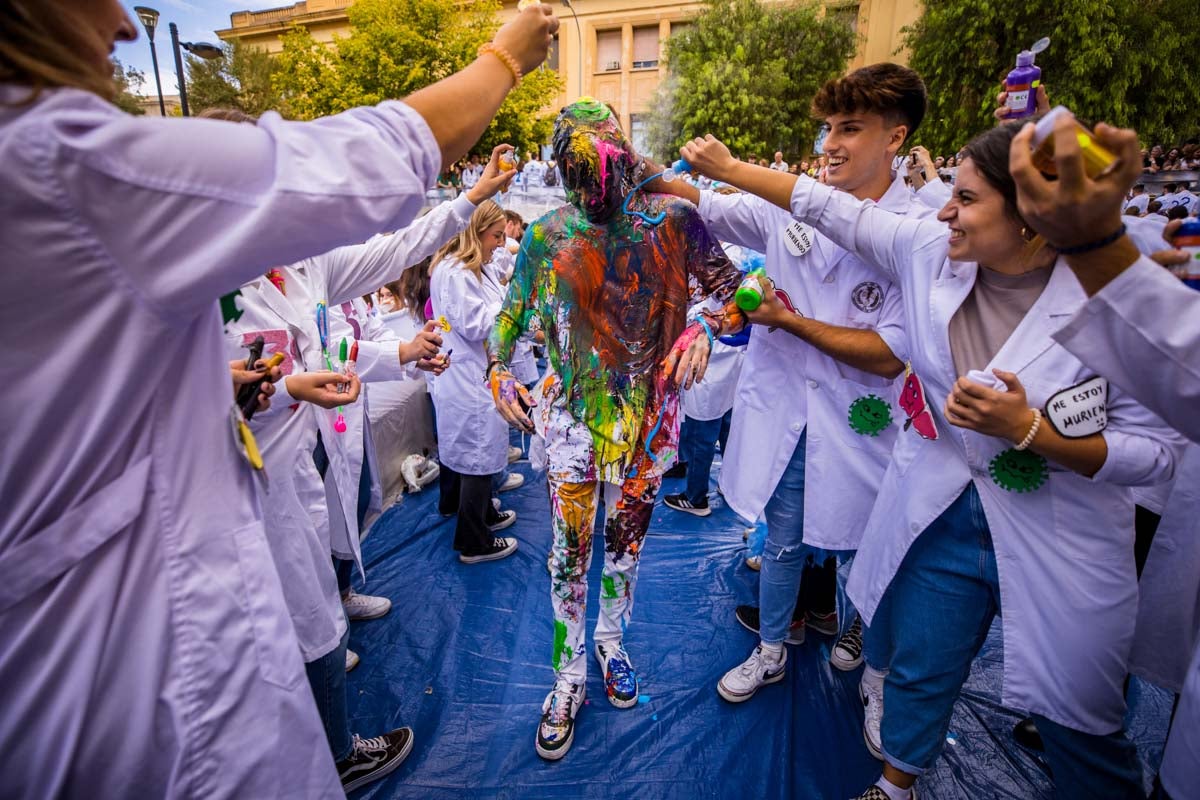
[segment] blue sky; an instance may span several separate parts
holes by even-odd
[[[136,16],[132,10],[134,5],[144,5],[158,10],[160,14],[155,40],[164,95],[177,94],[177,84],[167,24],[175,21],[182,41],[203,41],[220,44],[213,31],[229,27],[231,12],[242,10],[255,10],[291,5],[296,0],[147,0],[142,2],[122,0],[122,4],[136,23]],[[150,47],[143,31],[138,23],[139,37],[135,42],[118,44],[114,55],[124,63],[144,71],[147,80],[141,92],[152,97],[155,93]]]

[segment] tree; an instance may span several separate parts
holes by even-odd
[[[498,0],[479,0],[464,4],[424,0],[358,0],[347,9],[352,32],[346,38],[336,37],[331,47],[320,44],[301,26],[284,35],[273,83],[282,98],[284,115],[300,119],[310,119],[355,107],[403,97],[467,66],[476,56],[478,46],[490,40],[498,26]],[[562,90],[561,78],[551,70],[536,70],[527,75],[519,88],[511,92],[475,150],[485,154],[495,143],[508,142],[521,149],[532,149],[549,139],[552,123],[551,115],[542,109]]]
[[[1051,46],[1037,57],[1052,104],[1066,105],[1082,119],[1135,127],[1148,140],[1176,141],[1196,131],[1195,87],[1200,81],[1200,36],[1188,20],[1194,16],[1194,0],[1062,0],[1049,4],[1015,5],[994,0],[926,0],[923,16],[907,31],[905,41],[911,52],[910,65],[924,76],[930,95],[929,112],[914,139],[936,153],[953,153],[971,137],[993,124],[995,97],[1018,52],[1049,33]]]
[[[735,153],[765,156],[781,149],[788,157],[809,154],[819,123],[811,117],[811,99],[824,82],[842,73],[856,43],[855,35],[837,15],[824,16],[814,3],[762,3],[757,0],[709,0],[691,27],[671,39],[667,49],[667,79],[660,84],[649,129],[652,151],[664,158],[692,136],[710,133],[727,143]]]
[[[271,57],[263,51],[240,42],[223,45],[223,56],[209,61],[188,55],[186,63],[188,94],[190,111],[194,114],[212,107],[235,108],[251,115],[258,115],[268,110],[277,110],[281,100],[272,83],[272,73],[277,69]]]
[[[113,104],[130,115],[143,115],[146,111],[141,107],[139,94],[145,82],[145,75],[139,70],[132,66],[125,65],[118,59],[114,57],[112,60],[114,69],[114,79],[117,89]]]

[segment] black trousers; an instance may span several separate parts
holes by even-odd
[[[491,502],[492,475],[479,476],[458,474],[458,492],[457,517],[453,548],[466,555],[478,554],[492,545],[494,537],[488,526],[490,517],[498,516]]]

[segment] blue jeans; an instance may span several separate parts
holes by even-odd
[[[881,732],[885,758],[893,767],[917,776],[934,764],[944,744],[955,702],[1001,603],[995,552],[983,508],[974,485],[970,483],[958,498],[915,540],[884,596],[890,606],[893,652],[890,669],[884,685],[884,713]],[[1075,731],[1035,715],[1059,798],[1143,798],[1140,765],[1133,745],[1120,731],[1104,736]]]
[[[709,478],[717,442],[720,441],[723,454],[727,440],[732,414],[731,410],[722,417],[712,420],[697,420],[687,416],[681,428],[680,447],[680,460],[688,465],[685,494],[688,500],[695,505],[706,501],[709,489]]]
[[[305,665],[306,673],[324,728],[335,761],[341,761],[350,754],[353,745],[348,721],[346,697],[346,666],[345,661],[349,635],[347,631],[336,648],[329,653]]]
[[[828,601],[816,601],[823,607],[807,606],[797,608],[797,597],[804,588],[803,582],[828,584],[831,579],[836,588],[836,553],[804,544],[803,537],[806,431],[801,436],[787,466],[766,506],[767,538],[764,548],[760,576],[760,637],[765,644],[783,643],[795,612],[812,611],[823,614],[835,609],[824,607]]]

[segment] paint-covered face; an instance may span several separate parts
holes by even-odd
[[[556,121],[553,140],[554,156],[560,167],[568,201],[582,212],[593,222],[605,222],[619,212],[625,194],[631,187],[632,171],[638,159],[610,107],[591,98],[582,98],[563,109]]]

